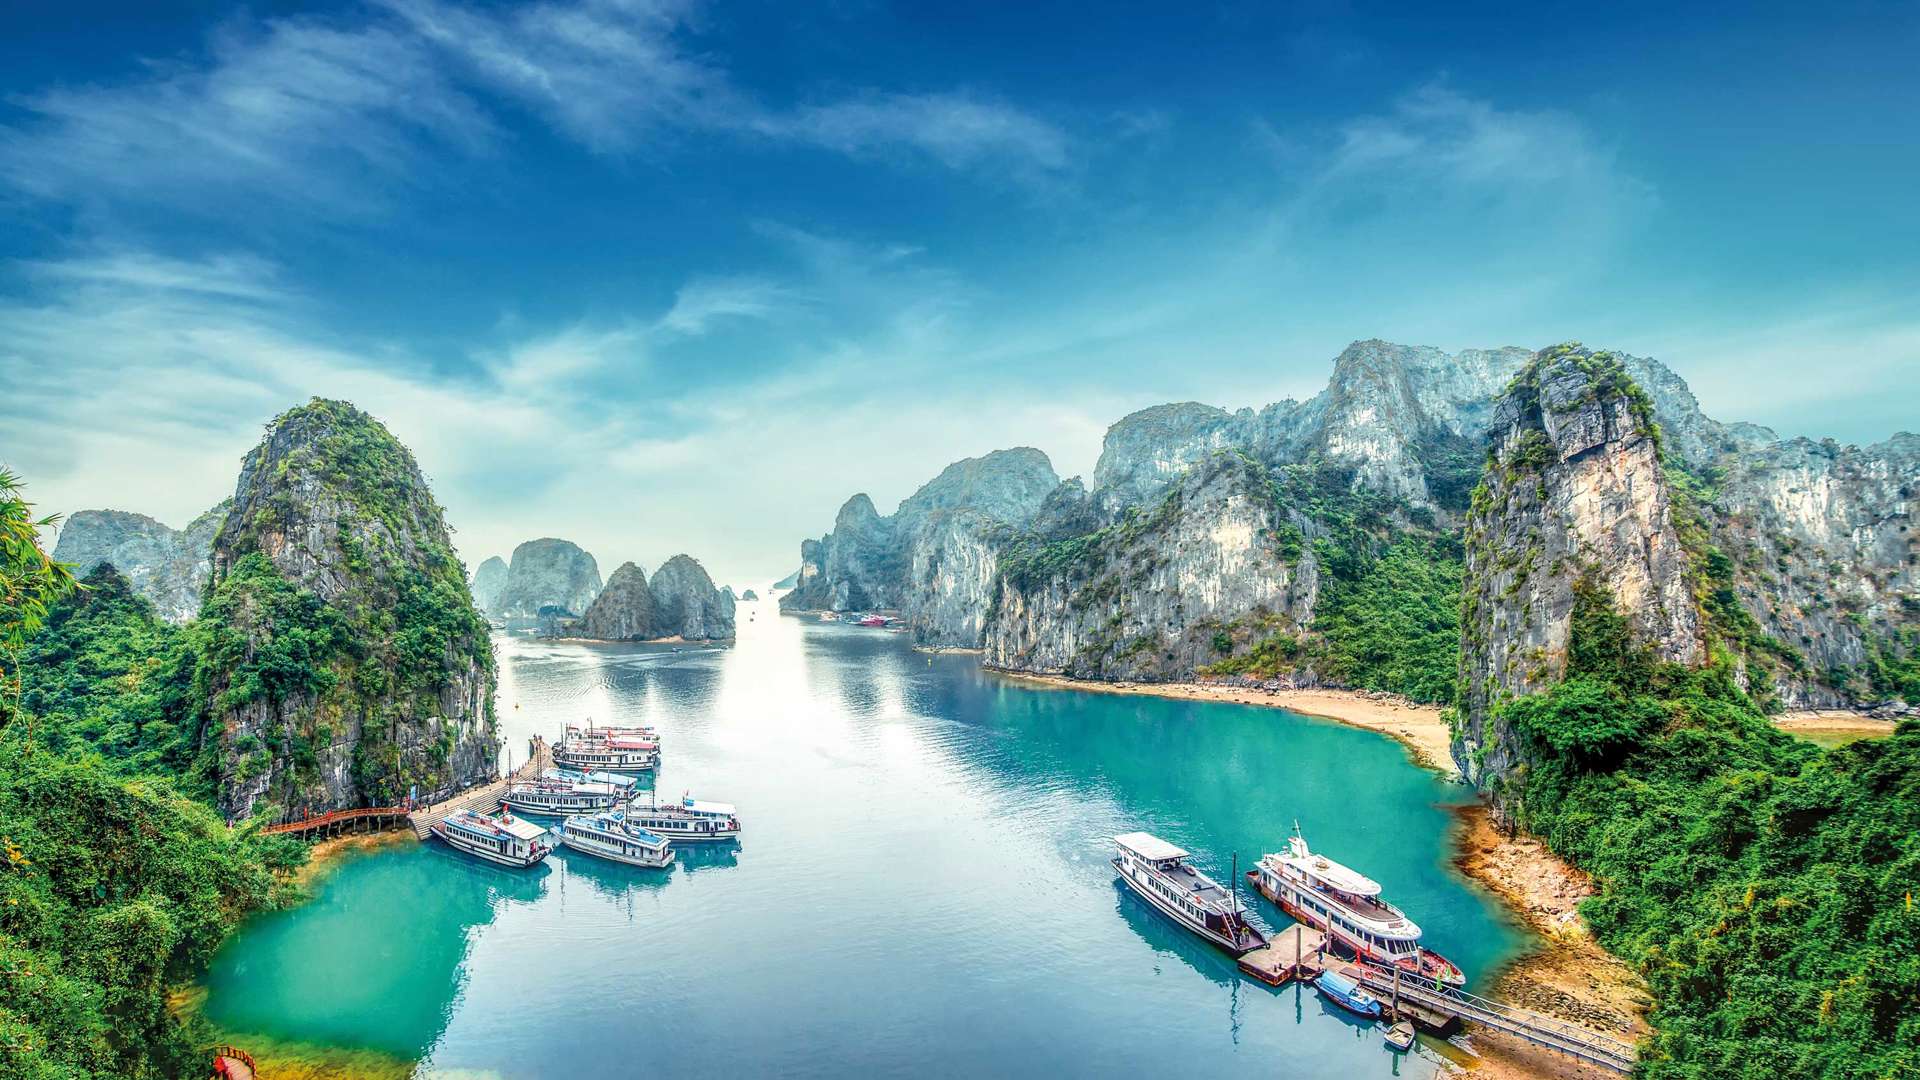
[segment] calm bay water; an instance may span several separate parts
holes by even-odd
[[[1018,1075],[1156,1069],[1175,1075],[1253,1074],[1344,1078],[1432,1075],[1432,1061],[1389,1054],[1375,1030],[1331,1009],[1310,990],[1271,990],[1238,976],[1233,963],[1119,888],[1109,862],[1112,834],[1144,828],[1188,848],[1222,880],[1237,848],[1243,867],[1281,844],[1297,817],[1311,843],[1379,880],[1441,950],[1477,978],[1520,945],[1519,933],[1446,866],[1447,805],[1467,795],[1410,764],[1399,746],[1375,734],[1269,709],[1034,688],[978,671],[975,657],[915,654],[900,636],[780,616],[768,602],[741,606],[741,641],[730,651],[572,645],[499,638],[503,735],[518,760],[529,737],[584,718],[657,722],[665,739],[659,791],[738,803],[746,831],[737,849],[683,849],[665,872],[624,868],[563,850],[531,873],[482,866],[431,843],[352,857],[325,879],[313,903],[256,919],[225,946],[209,973],[208,1016],[227,1030],[421,1057],[424,1071],[507,1077],[786,1074]],[[1254,910],[1276,930],[1288,920],[1257,896]]]

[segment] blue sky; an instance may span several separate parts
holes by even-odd
[[[1453,348],[1577,340],[1661,357],[1690,381],[1712,415],[1864,443],[1912,426],[1920,359],[1920,109],[1920,9],[1908,4],[1751,5],[1738,20],[1667,4],[1405,7],[1367,4],[935,5],[382,0],[362,5],[176,3],[12,5],[0,16],[0,451],[47,510],[124,507],[179,525],[230,491],[239,460],[271,415],[314,394],[349,398],[384,419],[421,457],[471,563],[539,534],[573,537],[611,567],[688,551],[736,582],[777,577],[855,489],[887,508],[952,459],[1012,445],[1039,445],[1064,475],[1090,471],[1105,425],[1135,407],[1188,398],[1234,407],[1316,392],[1345,343],[1370,337]]]

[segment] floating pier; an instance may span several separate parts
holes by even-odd
[[[1295,979],[1310,981],[1324,969],[1325,959],[1321,954],[1324,946],[1324,936],[1321,931],[1302,924],[1294,924],[1272,938],[1267,946],[1244,954],[1238,961],[1239,968],[1248,975],[1268,985],[1281,986]]]

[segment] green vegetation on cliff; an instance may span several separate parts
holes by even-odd
[[[55,1080],[191,1076],[203,1073],[210,1034],[168,1010],[167,991],[198,972],[223,937],[247,914],[280,901],[280,872],[305,859],[300,845],[230,830],[203,800],[211,791],[193,770],[190,636],[160,621],[117,573],[103,566],[78,591],[28,531],[0,545],[0,580],[6,582],[6,606],[0,610],[0,641],[19,641],[8,653],[6,674],[18,692],[6,695],[0,742],[0,1076]],[[29,521],[14,479],[0,475],[0,524]]]

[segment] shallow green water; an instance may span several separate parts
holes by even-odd
[[[503,728],[518,757],[527,737],[585,717],[653,720],[664,732],[661,792],[737,802],[746,828],[738,849],[686,850],[668,871],[628,869],[562,850],[532,873],[483,866],[433,844],[354,857],[326,879],[313,904],[256,919],[226,946],[209,973],[208,1015],[227,1029],[423,1057],[427,1073],[472,1071],[500,1077],[787,1074],[1033,1075],[1138,1069],[1340,1078],[1431,1075],[1431,1060],[1390,1055],[1376,1031],[1326,1007],[1310,990],[1269,990],[1118,887],[1108,861],[1113,833],[1145,828],[1186,847],[1222,879],[1236,848],[1244,866],[1280,845],[1297,817],[1313,845],[1375,877],[1427,932],[1428,941],[1476,977],[1520,945],[1519,933],[1446,866],[1447,805],[1467,795],[1410,764],[1401,748],[1376,734],[1269,709],[1033,688],[980,672],[973,657],[917,655],[896,635],[776,616],[762,603],[732,651],[501,643]],[[1255,910],[1275,929],[1287,920],[1259,899]]]

